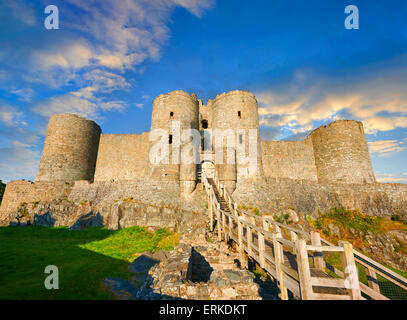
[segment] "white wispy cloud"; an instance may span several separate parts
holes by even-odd
[[[404,143],[402,141],[392,140],[380,140],[376,141],[368,142],[369,148],[371,153],[373,154],[377,154],[380,156],[385,156],[392,155],[396,153],[400,152],[406,149],[406,146],[402,144]]]
[[[182,7],[199,18],[206,10],[211,8],[214,4],[214,0],[113,0],[97,1],[67,0],[59,4],[61,17],[64,16],[64,30],[68,30],[62,42],[56,39],[51,42],[32,50],[31,57],[32,62],[24,79],[30,83],[45,83],[54,89],[65,87],[70,88],[63,93],[59,93],[35,103],[33,110],[43,116],[48,116],[54,113],[70,112],[86,116],[97,117],[100,110],[123,110],[128,106],[124,101],[116,100],[111,101],[107,94],[114,91],[129,90],[132,86],[122,75],[127,71],[136,71],[147,59],[156,60],[161,57],[163,48],[170,36],[169,26],[171,14],[176,7]]]
[[[18,24],[21,28],[26,27],[28,36],[21,32],[11,41],[3,44],[0,48],[0,84],[4,91],[14,95],[17,100],[29,104],[31,112],[45,118],[38,120],[37,132],[26,122],[24,113],[16,106],[0,103],[0,179],[7,180],[27,177],[34,178],[40,155],[35,149],[40,137],[45,134],[45,126],[46,118],[55,113],[73,113],[99,120],[102,112],[114,110],[125,110],[129,103],[120,99],[120,92],[126,92],[132,89],[131,72],[144,73],[146,69],[143,63],[148,60],[156,61],[162,56],[163,50],[171,35],[169,27],[172,13],[176,7],[183,7],[198,18],[215,4],[214,0],[79,0],[56,0],[60,15],[60,30],[43,32],[43,11],[39,12],[37,6],[28,0],[0,1],[0,10],[8,10],[7,20],[2,26]],[[46,96],[31,89],[37,87],[45,88]],[[144,103],[135,103],[136,107],[142,108]],[[36,27],[38,32],[32,32]]]
[[[16,107],[5,105],[0,103],[0,122],[8,126],[26,125],[26,121],[22,120],[23,114],[23,112],[18,110]]]

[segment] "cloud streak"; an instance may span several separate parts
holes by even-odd
[[[54,4],[58,6],[60,15],[60,31],[44,31],[43,21],[45,0],[40,4],[27,0],[14,0],[12,1],[0,1],[0,10],[8,11],[7,20],[0,21],[0,29],[18,26],[18,33],[9,32],[13,37],[13,41],[3,40],[0,49],[0,88],[10,99],[5,104],[0,99],[0,176],[4,181],[25,178],[34,179],[40,156],[37,145],[41,136],[45,134],[45,124],[49,116],[56,113],[73,113],[96,120],[103,119],[101,114],[110,111],[123,111],[131,104],[138,108],[142,108],[144,97],[139,97],[132,103],[122,97],[122,93],[127,93],[133,89],[132,73],[145,71],[144,63],[149,60],[158,61],[171,35],[169,27],[172,13],[176,7],[182,7],[198,18],[215,4],[213,0],[83,0],[55,0]],[[36,118],[37,132],[27,129],[34,127],[31,118]],[[25,119],[31,119],[28,124]]]
[[[381,157],[386,156],[392,155],[396,153],[400,152],[406,149],[406,146],[404,146],[402,141],[392,140],[377,140],[379,141],[374,141],[368,143],[370,151],[372,154],[376,154]]]
[[[297,70],[289,80],[274,87],[256,93],[260,106],[259,112],[261,125],[268,127],[283,127],[292,134],[296,134],[309,131],[319,122],[325,123],[342,119],[353,119],[363,121],[365,130],[367,134],[390,131],[399,128],[407,128],[407,56],[399,57],[399,61],[393,61],[381,66],[369,66],[369,72],[362,70],[356,70],[351,74],[327,77],[309,70]]]

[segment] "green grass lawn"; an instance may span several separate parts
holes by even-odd
[[[23,228],[19,227],[0,227],[0,299],[109,299],[112,295],[103,288],[103,279],[107,278],[116,277],[127,279],[131,276],[127,269],[129,263],[137,257],[137,253],[148,251],[171,250],[177,243],[180,235],[171,233],[163,229],[152,233],[143,228],[137,227],[113,231],[102,228],[97,228],[78,231],[69,231],[66,227],[50,228],[32,226]],[[59,270],[59,290],[45,290],[44,281],[47,275],[43,271],[47,265],[56,265]]]

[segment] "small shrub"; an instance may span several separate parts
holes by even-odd
[[[311,226],[314,226],[315,220],[311,217],[313,216],[307,215],[306,218],[307,223]]]
[[[274,218],[275,221],[280,223],[282,224],[286,224],[288,225],[292,223],[293,222],[289,220],[290,216],[287,212],[287,214],[279,213],[281,214],[274,214],[273,218]]]
[[[213,243],[213,241],[209,235],[206,235],[206,241],[210,243]]]
[[[261,216],[259,209],[256,207],[255,206],[252,210],[253,213],[257,216]]]
[[[391,218],[392,221],[396,222],[400,222],[406,224],[407,222],[398,214],[393,214]]]
[[[267,272],[262,268],[258,265],[256,263],[256,266],[254,270],[252,271],[256,276],[264,278],[267,278],[268,276]]]

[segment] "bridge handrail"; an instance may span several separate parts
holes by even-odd
[[[354,249],[354,253],[356,261],[363,265],[365,267],[373,270],[395,284],[400,286],[407,290],[407,279],[391,270],[383,265],[373,260],[365,255]],[[321,238],[321,241],[329,245],[329,246],[333,246],[333,244],[327,240]]]
[[[265,237],[272,239],[277,242],[275,244],[288,247],[296,251],[296,246],[299,240],[298,235],[306,239],[301,241],[311,240],[311,245],[305,244],[305,250],[308,251],[321,253],[327,251],[344,252],[343,247],[334,245],[325,239],[320,238],[319,233],[313,231],[309,232],[282,224],[276,221],[271,217],[260,217],[253,214],[238,210],[236,203],[225,186],[219,182],[216,170],[213,180],[220,196],[224,198],[232,214],[220,209],[220,204],[217,200],[215,190],[209,182],[205,172],[202,172],[202,179],[209,198],[208,208],[210,213],[211,224],[213,227],[213,215],[218,219],[218,236],[222,241],[222,232],[227,238],[226,221],[227,217],[229,225],[229,237],[232,237],[231,220],[240,225],[239,229],[245,227],[247,234],[251,235],[253,231],[258,233],[259,241],[264,241]],[[360,253],[352,248],[354,260],[365,267],[369,277],[369,286],[359,283],[362,292],[374,299],[388,299],[380,291],[377,281],[376,273],[402,288],[407,290],[407,279],[379,263]],[[261,266],[263,266],[269,273],[273,275],[272,269],[267,266],[266,261],[272,261],[273,257],[268,256],[266,253],[260,254],[260,248],[251,243],[244,245],[244,243],[248,243],[239,232],[238,239],[233,239],[252,256],[253,250],[259,253],[257,257]],[[295,293],[301,292],[292,281],[292,275],[295,275],[296,270],[287,270],[286,266],[281,265],[282,276],[289,283],[290,290]],[[343,277],[345,273],[324,262],[322,256],[314,259],[321,269],[326,267],[338,275]],[[291,236],[291,241],[283,238],[281,235],[281,229],[285,229],[289,231]],[[256,226],[256,221],[261,219],[262,227]],[[274,228],[273,232],[269,232],[271,224]],[[329,246],[322,246],[326,244]]]

